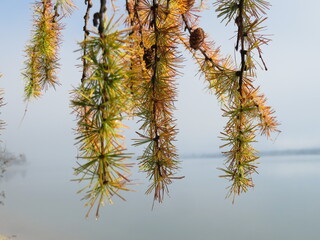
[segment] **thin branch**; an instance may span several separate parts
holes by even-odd
[[[90,9],[91,9],[93,5],[92,0],[85,0],[85,3],[87,6],[86,12],[84,16],[84,25],[83,29],[84,33],[84,39],[83,56],[82,60],[83,62],[83,71],[81,81],[82,82],[86,79],[88,72],[88,65],[86,57],[87,55],[87,42],[86,44],[87,39],[90,34],[90,32],[88,28],[88,24],[90,16]]]

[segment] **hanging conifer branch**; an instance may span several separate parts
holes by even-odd
[[[138,114],[143,122],[141,129],[143,132],[138,135],[143,139],[137,140],[136,145],[143,144],[147,144],[144,154],[140,157],[140,168],[147,173],[149,178],[152,182],[146,193],[154,192],[154,200],[162,203],[165,192],[168,192],[168,185],[175,179],[174,175],[178,167],[178,163],[176,150],[173,144],[177,132],[172,114],[176,92],[175,86],[173,81],[177,73],[177,63],[181,60],[177,57],[176,46],[176,33],[179,29],[177,24],[178,18],[173,8],[167,9],[167,1],[159,1],[155,0],[151,1],[144,0],[137,6],[136,17],[136,21],[140,21],[140,23],[143,28],[140,32],[142,40],[140,45],[143,49],[144,70],[147,75],[145,79],[141,84],[142,90],[142,97],[140,98]]]
[[[97,204],[96,217],[98,217],[100,206],[107,201],[112,203],[112,197],[115,195],[124,200],[119,191],[130,191],[126,186],[129,182],[128,176],[130,164],[124,162],[130,157],[125,153],[124,138],[121,133],[121,129],[124,128],[122,121],[124,118],[123,113],[127,112],[127,102],[128,96],[124,86],[127,78],[126,67],[126,51],[123,46],[126,41],[125,31],[117,31],[113,23],[113,19],[107,20],[106,15],[106,1],[101,0],[100,5],[98,30],[94,36],[87,36],[87,39],[80,45],[82,49],[86,47],[86,56],[84,56],[90,66],[89,74],[78,88],[74,90],[74,97],[72,105],[78,119],[77,138],[81,153],[79,158],[86,160],[86,163],[80,165],[75,172],[78,175],[83,175],[77,180],[81,182],[85,180],[89,181],[89,185],[82,190],[88,190],[84,198],[88,200],[87,204],[89,208],[88,214],[95,204]]]
[[[224,3],[231,8],[229,15],[235,18],[238,28],[236,47],[239,51],[241,56],[240,70],[236,70],[229,58],[221,58],[219,49],[212,50],[212,44],[206,42],[203,37],[204,33],[202,29],[198,27],[191,27],[196,25],[195,15],[189,10],[182,14],[182,21],[185,30],[189,31],[189,45],[182,36],[180,39],[185,46],[190,50],[200,67],[200,72],[204,73],[209,85],[223,104],[224,116],[230,118],[223,134],[223,139],[229,142],[222,147],[230,146],[231,150],[223,153],[227,156],[227,163],[230,168],[224,170],[227,174],[223,177],[229,177],[233,182],[229,193],[234,195],[238,194],[242,191],[247,191],[247,188],[253,186],[251,175],[256,169],[254,162],[257,158],[257,153],[251,145],[254,140],[256,128],[260,129],[261,133],[269,136],[271,132],[277,131],[277,123],[276,118],[272,115],[274,112],[270,107],[265,105],[266,99],[252,84],[252,79],[255,75],[254,71],[255,67],[252,57],[249,53],[256,48],[266,70],[266,66],[261,56],[261,51],[260,46],[270,41],[262,35],[252,34],[258,31],[252,27],[263,21],[253,21],[246,32],[242,22],[243,15],[248,16],[243,13],[243,9],[244,0],[234,5],[228,1]],[[239,10],[238,16],[231,11],[238,8]],[[226,8],[221,7],[226,14]],[[246,45],[252,48],[245,49]],[[255,10],[255,16],[258,16]],[[262,29],[259,25],[258,29]]]
[[[193,31],[192,28],[189,24],[190,18],[188,22],[187,17],[183,14],[182,16],[183,22],[190,35],[189,39],[190,45],[185,44],[186,46],[195,50],[201,53],[193,53],[194,58],[196,59],[200,66],[200,71],[204,73],[206,78],[209,82],[209,86],[214,89],[214,91],[217,96],[222,102],[224,107],[228,107],[228,105],[232,104],[235,87],[237,86],[236,82],[236,72],[233,66],[228,57],[227,59],[221,58],[219,49],[212,50],[209,46],[213,44],[204,43],[202,35],[203,35],[201,28],[197,28]],[[189,49],[191,52],[193,50]]]
[[[25,68],[23,75],[26,81],[25,90],[25,100],[29,100],[31,98],[36,98],[41,96],[43,91],[45,91],[50,87],[55,87],[58,83],[56,74],[59,68],[58,57],[58,53],[61,43],[61,32],[63,28],[60,20],[65,16],[70,15],[75,7],[72,1],[68,0],[58,0],[54,1],[50,0],[44,0],[40,1],[36,1],[33,6],[33,24],[32,37],[29,44],[27,45],[25,50],[27,59],[25,62]],[[63,14],[62,17],[59,15]]]
[[[130,66],[128,74],[129,77],[126,85],[128,90],[130,91],[131,99],[130,103],[131,105],[130,109],[132,110],[130,113],[131,116],[136,116],[139,106],[140,99],[143,91],[141,84],[149,78],[148,74],[144,66],[144,55],[145,51],[144,40],[143,28],[138,11],[140,0],[126,0],[126,9],[128,14],[127,18],[125,22],[130,28],[128,36],[128,55],[130,56],[128,59],[128,65]]]
[[[58,84],[56,74],[57,69],[59,68],[58,59],[58,51],[61,40],[61,31],[62,27],[57,18],[57,13],[54,9],[52,2],[50,0],[36,1],[34,7],[34,26],[33,35],[30,43],[26,48],[25,52],[27,57],[25,70],[23,74],[26,80],[25,93],[25,98],[27,100],[33,97],[38,97],[42,94],[41,92],[49,87],[54,87]]]
[[[233,19],[237,27],[237,35],[235,49],[240,53],[240,65],[239,70],[235,72],[235,78],[229,99],[229,103],[226,107],[223,115],[229,119],[224,130],[222,139],[227,142],[221,147],[230,147],[229,151],[223,153],[227,157],[226,164],[226,169],[222,169],[226,174],[222,176],[227,178],[233,183],[230,187],[229,195],[236,196],[254,186],[251,176],[256,170],[257,151],[253,148],[252,144],[255,138],[257,129],[260,129],[261,133],[269,136],[271,132],[277,131],[278,124],[270,107],[265,106],[266,99],[263,95],[258,93],[258,89],[253,86],[253,80],[255,76],[255,66],[252,55],[256,48],[263,63],[265,69],[267,69],[261,55],[260,44],[265,44],[269,41],[264,37],[256,34],[261,28],[258,23],[261,23],[260,18],[260,14],[265,14],[264,10],[268,8],[269,3],[265,1],[237,0],[232,1],[218,0],[216,4],[220,16],[229,23]]]

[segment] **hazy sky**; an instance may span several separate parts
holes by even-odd
[[[1,0],[0,17],[1,21],[0,72],[4,75],[0,80],[0,87],[4,89],[6,106],[1,109],[1,118],[7,122],[6,129],[2,130],[1,140],[3,145],[10,151],[16,153],[25,153],[28,159],[45,159],[49,156],[57,161],[68,162],[73,165],[77,151],[74,145],[74,131],[76,123],[69,107],[70,96],[69,91],[80,83],[81,71],[75,65],[80,63],[78,54],[73,51],[77,49],[77,41],[81,41],[83,35],[82,30],[84,10],[80,7],[66,22],[66,28],[63,33],[65,41],[61,49],[61,70],[59,74],[61,85],[55,90],[49,90],[45,96],[38,100],[30,102],[25,120],[21,123],[26,105],[23,101],[23,91],[24,83],[20,73],[23,68],[24,55],[23,50],[30,36],[31,20],[31,1],[23,0]],[[272,7],[269,13],[269,18],[266,22],[268,29],[266,33],[270,33],[273,40],[269,45],[263,48],[265,59],[269,68],[268,72],[258,71],[258,79],[255,84],[261,85],[261,89],[267,96],[268,102],[275,110],[281,124],[280,128],[282,132],[273,142],[260,137],[257,146],[258,150],[275,150],[286,149],[315,148],[320,146],[320,129],[318,125],[320,118],[319,108],[320,98],[320,79],[319,75],[320,33],[318,11],[320,7],[320,1],[308,0],[271,0]],[[216,153],[220,151],[219,147],[222,143],[218,137],[223,128],[225,120],[222,116],[216,97],[208,93],[204,79],[197,75],[197,68],[187,53],[184,74],[177,80],[179,93],[176,112],[177,124],[179,131],[177,146],[181,154],[198,153]],[[235,26],[231,25],[226,28],[216,17],[215,11],[211,9],[204,12],[204,16],[200,24],[225,54],[234,54],[234,39],[231,39],[234,34]],[[135,138],[136,125],[131,122],[132,131],[127,134],[128,139]],[[123,6],[123,1],[118,1],[118,6]],[[139,151],[129,147],[131,151]],[[83,1],[75,1],[82,4]]]

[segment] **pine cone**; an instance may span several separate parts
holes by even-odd
[[[101,13],[97,12],[93,15],[93,24],[96,28],[98,26],[100,18],[100,14]]]
[[[189,44],[190,42],[190,47],[196,50],[198,50],[201,46],[203,44],[204,38],[205,36],[204,31],[203,29],[199,27],[200,28],[195,29],[190,35]]]
[[[144,50],[144,52],[143,59],[146,65],[146,68],[149,69],[152,67],[154,60],[154,52],[152,48],[148,48]]]

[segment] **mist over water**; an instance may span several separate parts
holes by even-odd
[[[69,180],[74,178],[72,170],[52,160],[49,164],[41,164],[41,161],[33,161],[29,164],[10,167],[1,183],[1,188],[6,191],[5,205],[0,207],[0,234],[11,235],[17,235],[16,239],[37,240],[103,239],[121,240],[126,239],[149,240],[172,239],[195,240],[220,239],[227,240],[231,239],[248,240],[318,239],[317,227],[320,214],[320,193],[318,189],[320,176],[320,155],[292,155],[290,156],[263,156],[259,162],[259,174],[254,175],[255,188],[237,198],[233,205],[231,199],[224,199],[227,192],[228,181],[218,177],[221,173],[217,168],[223,166],[223,158],[188,158],[182,159],[180,175],[186,178],[176,181],[170,186],[170,195],[162,205],[156,204],[152,211],[152,197],[144,194],[148,184],[143,173],[139,173],[134,169],[132,179],[143,184],[132,187],[138,192],[125,193],[126,202],[115,198],[115,204],[106,206],[101,210],[101,217],[96,222],[93,211],[88,219],[83,218],[88,208],[84,208],[84,202],[80,200],[83,195],[75,194],[82,186]]]

